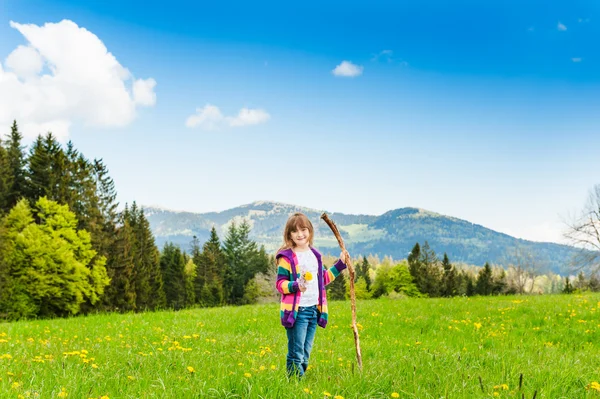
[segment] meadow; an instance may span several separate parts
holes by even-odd
[[[330,323],[326,329],[318,329],[309,371],[303,380],[288,381],[285,375],[286,337],[279,321],[277,304],[128,314],[106,314],[66,319],[40,320],[0,324],[0,398],[298,398],[553,398],[600,398],[600,359],[598,350],[600,334],[600,294],[456,298],[446,299],[386,299],[359,301],[357,307],[364,368],[361,373],[357,368],[348,301],[330,303]]]

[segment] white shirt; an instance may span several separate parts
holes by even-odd
[[[301,295],[299,306],[303,307],[317,305],[319,296],[318,287],[318,262],[314,253],[310,249],[303,252],[296,252],[297,260],[298,258],[297,273],[302,274],[307,271],[312,274],[312,280],[305,283],[307,289]]]

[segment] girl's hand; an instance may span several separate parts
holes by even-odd
[[[305,292],[307,288],[306,285],[301,282],[299,282],[298,285],[299,289],[301,292]]]
[[[340,255],[339,259],[342,260],[343,263],[347,265],[348,263],[348,259],[350,259],[350,257],[349,253],[345,250],[343,250],[340,254]]]

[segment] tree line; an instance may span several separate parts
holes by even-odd
[[[267,273],[273,260],[249,238],[250,226],[246,223],[230,224],[222,244],[213,226],[210,238],[202,247],[194,239],[189,252],[169,243],[159,252],[144,211],[135,202],[119,211],[115,186],[102,159],[89,160],[69,142],[63,147],[51,133],[36,138],[27,151],[22,142],[23,138],[15,120],[9,134],[0,140],[0,318],[8,319],[65,316],[96,311],[138,311],[168,308],[178,309],[195,305],[209,306],[248,303],[257,300],[252,280],[258,273]]]

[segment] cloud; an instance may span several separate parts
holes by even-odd
[[[63,20],[57,23],[47,23],[42,26],[10,22],[10,26],[22,34],[28,44],[16,47],[5,59],[3,66],[0,62],[0,126],[6,126],[16,119],[24,136],[30,138],[51,131],[61,140],[66,140],[73,123],[80,123],[86,126],[121,127],[129,124],[136,118],[136,111],[139,106],[153,106],[156,102],[155,79],[135,79],[131,72],[119,63],[95,34],[69,20]]]
[[[364,67],[356,65],[349,61],[343,60],[332,72],[335,76],[342,77],[356,77],[362,74]]]
[[[582,58],[580,57],[575,57],[571,59],[572,61],[573,62],[578,63],[582,61]]]
[[[202,108],[197,108],[196,113],[188,117],[185,124],[190,128],[199,127],[206,130],[214,130],[225,127],[240,127],[259,124],[267,122],[271,117],[265,110],[257,109],[242,108],[239,112],[237,116],[233,117],[223,115],[218,107],[210,104],[208,104]]]
[[[560,22],[558,22],[557,29],[560,31],[566,31],[567,29],[567,27],[563,24]]]
[[[230,127],[231,126],[237,127],[240,126],[254,125],[266,122],[270,119],[270,115],[265,111],[261,109],[254,109],[242,108],[236,117],[229,120]]]
[[[388,62],[392,62],[393,60],[393,51],[391,50],[383,50],[377,54],[374,55],[371,59],[371,61],[378,61],[383,60]]]

